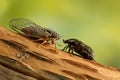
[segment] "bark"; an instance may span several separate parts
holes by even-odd
[[[46,44],[43,45],[38,42],[36,42],[31,39],[14,32],[10,30],[5,29],[2,27],[0,27],[0,75],[1,73],[0,78],[2,80],[120,80],[120,70],[112,67],[110,66],[106,66],[101,64],[96,61],[93,61],[85,59],[82,58],[74,55],[70,55],[69,53],[64,52],[59,49],[55,48],[54,45]]]

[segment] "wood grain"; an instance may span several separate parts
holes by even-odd
[[[59,49],[55,48],[54,45],[46,44],[42,45],[38,42],[34,42],[32,39],[28,39],[27,37],[20,35],[10,30],[8,30],[2,27],[0,27],[0,70],[1,76],[0,74],[0,79],[5,80],[120,80],[120,70],[112,67],[103,65],[95,61],[88,60],[74,55],[71,56],[69,53],[64,52]]]

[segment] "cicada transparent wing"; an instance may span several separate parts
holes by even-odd
[[[28,19],[22,18],[17,18],[10,20],[9,23],[10,28],[19,33],[23,34],[22,30],[23,28],[32,26],[35,27],[36,25],[34,22]]]
[[[28,19],[22,18],[16,18],[11,20],[10,19],[9,24],[10,28],[15,31],[26,36],[28,36],[36,38],[46,38],[50,36],[50,35],[46,30],[46,29],[38,25],[32,21]]]

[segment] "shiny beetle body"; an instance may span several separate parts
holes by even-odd
[[[73,51],[74,51],[82,56],[83,58],[91,60],[94,60],[94,56],[93,53],[94,53],[92,49],[93,48],[91,48],[87,45],[80,41],[76,39],[70,39],[66,40],[63,40],[63,43],[66,43],[68,45],[64,47],[63,50],[67,50],[67,48],[69,53],[73,53]]]
[[[32,21],[28,19],[22,18],[16,18],[11,20],[10,19],[9,24],[10,28],[19,33],[23,35],[31,37],[37,39],[34,41],[43,41],[43,43],[51,41],[53,45],[55,43],[56,42],[54,41],[60,38],[59,34],[51,29],[45,28],[42,27],[38,25]]]

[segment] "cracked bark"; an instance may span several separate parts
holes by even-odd
[[[120,70],[112,67],[110,66],[106,66],[94,61],[84,59],[80,57],[76,56],[72,56],[68,53],[62,51],[58,49],[53,47],[53,45],[46,44],[42,45],[38,42],[34,42],[34,41],[23,36],[6,29],[2,27],[0,27],[0,75],[1,73],[0,78],[2,80],[120,80]],[[17,55],[20,54],[22,55]]]

